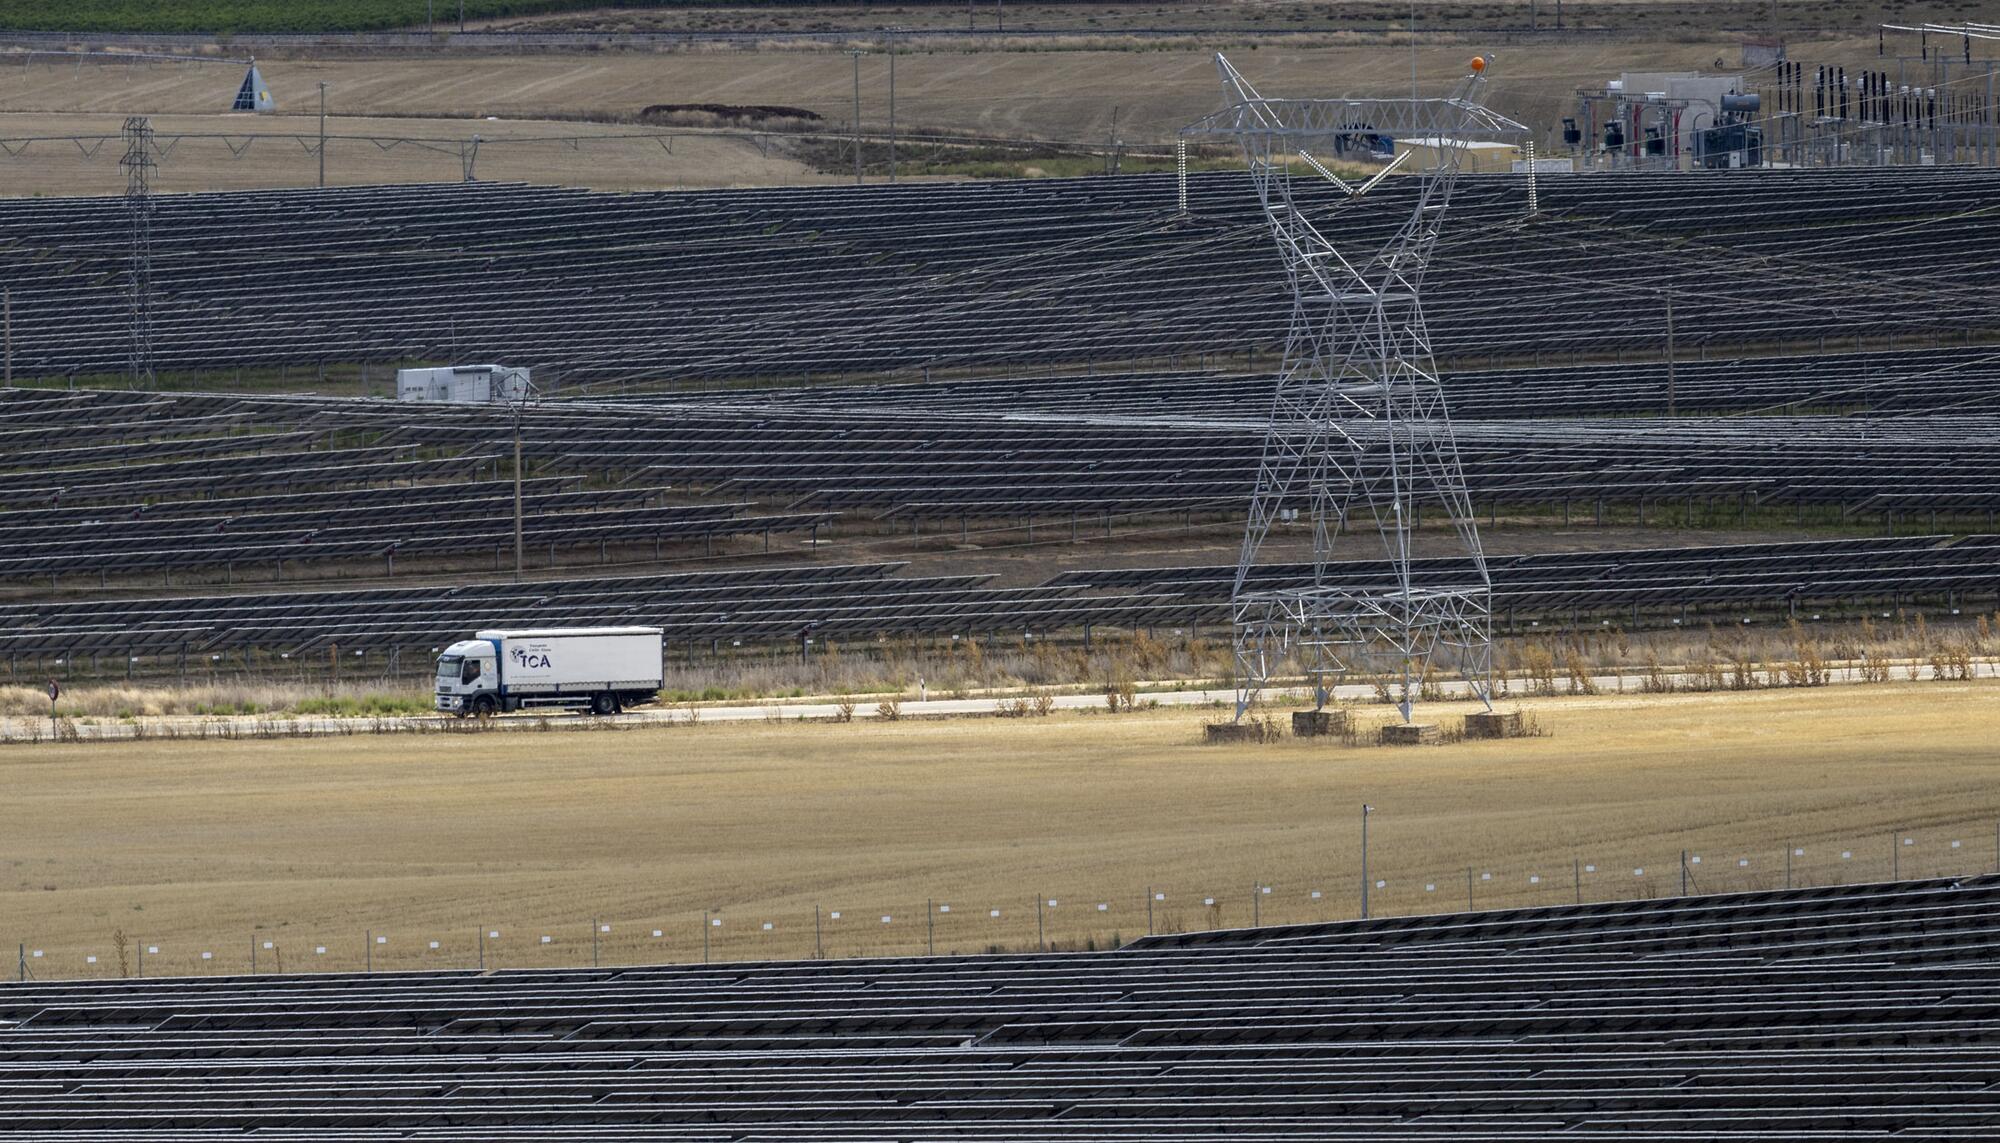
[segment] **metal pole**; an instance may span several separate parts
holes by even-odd
[[[1370,884],[1368,868],[1368,819],[1373,807],[1363,803],[1361,810],[1361,907],[1360,914],[1363,919],[1369,918],[1369,894]]]
[[[1262,886],[1261,881],[1253,881],[1252,899],[1253,907],[1253,927],[1261,927],[1261,896]]]
[[[1687,852],[1684,848],[1681,852],[1680,867],[1680,895],[1684,897],[1688,895],[1688,875]]]
[[[1573,874],[1575,889],[1575,900],[1577,904],[1581,905],[1580,859],[1573,857]]]
[[[863,52],[859,49],[854,49],[850,53],[853,58],[853,137],[855,156],[855,177],[857,186],[863,183],[863,167],[860,112],[859,62]]]
[[[889,183],[896,183],[897,174],[895,101],[896,80],[896,43],[893,32],[888,42],[889,64],[888,132]]]
[[[364,970],[372,973],[372,955],[373,939],[372,930],[366,930],[364,938]]]
[[[1669,292],[1666,296],[1666,345],[1667,367],[1667,409],[1670,419],[1676,415],[1676,378],[1674,313],[1672,296]]]
[[[823,959],[823,944],[821,911],[819,906],[815,905],[814,909],[815,923],[815,959]]]
[[[1411,49],[1410,59],[1411,65],[1411,100],[1418,100],[1417,18],[1417,7],[1416,0],[1412,0],[1410,21]]]
[[[711,927],[709,912],[705,910],[702,915],[703,953],[703,964],[709,963],[710,957],[710,946],[709,931]]]
[[[1788,841],[1785,846],[1785,888],[1789,891],[1792,887],[1792,866],[1793,848]]]
[[[477,936],[478,950],[478,968],[482,973],[484,970],[484,948],[486,936],[486,931],[483,925],[479,929]]]
[[[926,905],[927,935],[927,955],[935,957],[934,928],[935,911],[933,900],[927,898]]]
[[[1146,890],[1147,926],[1148,936],[1153,935],[1154,929],[1154,918],[1153,914],[1154,892],[1150,884]],[[1996,825],[1996,853],[2000,855],[2000,825]]]
[[[1036,898],[1036,909],[1038,940],[1038,950],[1047,952],[1043,912],[1043,899],[1039,892]]]
[[[1474,887],[1473,870],[1467,866],[1466,873],[1467,894],[1468,906],[1468,912],[1474,911]]]
[[[592,918],[591,923],[593,958],[593,968],[600,967],[600,948],[599,936],[600,930],[597,918]]]
[[[329,84],[322,80],[318,85],[320,103],[319,114],[318,177],[318,187],[323,189],[325,185],[326,169],[326,94]]]
[[[521,437],[522,405],[518,400],[514,407],[513,430],[514,523],[515,579],[519,583],[524,574],[522,441]]]
[[[4,325],[4,383],[11,388],[12,382],[12,333],[11,310],[11,288],[0,292],[0,325]]]
[[[1892,880],[1900,880],[1900,846],[1899,841],[1900,829],[1892,836]]]

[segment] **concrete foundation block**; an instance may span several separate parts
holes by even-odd
[[[1331,736],[1338,736],[1346,732],[1348,725],[1348,712],[1341,710],[1294,711],[1291,716],[1294,737],[1305,738]]]
[[[1423,745],[1438,744],[1443,740],[1439,727],[1435,724],[1397,724],[1385,725],[1381,731],[1381,742],[1386,745]]]
[[[1257,728],[1247,723],[1210,723],[1205,726],[1205,741],[1211,744],[1251,743],[1259,740]]]
[[[1465,736],[1470,739],[1496,739],[1521,737],[1524,733],[1523,716],[1518,712],[1505,713],[1499,712],[1483,712],[1466,715],[1465,720]]]

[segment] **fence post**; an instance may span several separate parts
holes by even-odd
[[[1154,893],[1153,889],[1149,884],[1146,889],[1147,933],[1150,937],[1154,932],[1154,915],[1153,911]],[[1996,854],[2000,854],[2000,825],[1996,825]]]
[[[366,930],[364,938],[364,971],[372,973],[372,949],[374,944],[372,930]]]
[[[1047,952],[1043,913],[1043,898],[1039,892],[1035,900],[1038,941],[1038,951]]]

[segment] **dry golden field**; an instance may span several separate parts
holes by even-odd
[[[477,134],[476,175],[483,181],[515,181],[617,190],[681,187],[771,186],[842,181],[749,140],[681,132],[664,145],[631,126],[536,120],[510,120],[333,118],[329,122],[327,183],[336,186],[407,182],[457,182],[463,177],[462,148]],[[241,115],[153,115],[155,135],[172,146],[160,159],[154,186],[159,193],[311,186],[318,176],[315,117],[285,117],[252,121]],[[122,117],[84,114],[0,114],[0,138],[43,137],[18,155],[0,151],[0,195],[116,195],[124,192],[127,174],[119,165],[123,143],[113,138],[88,156],[78,145],[48,136],[117,135]],[[245,139],[250,134],[288,136]]]
[[[654,144],[585,143],[581,149],[508,143],[508,137],[601,134],[657,103],[791,106],[817,114],[836,132],[852,121],[854,71],[848,55],[831,49],[460,57],[395,57],[265,60],[264,75],[281,111],[268,116],[221,115],[242,76],[233,64],[61,65],[0,60],[0,134],[13,149],[23,137],[116,133],[126,115],[147,114],[166,132],[312,135],[317,130],[318,82],[329,82],[332,133],[487,138],[478,167],[481,178],[567,183],[611,189],[797,182],[812,179],[802,166],[744,143],[690,143],[668,157]],[[1167,144],[1180,127],[1216,109],[1223,98],[1208,45],[1147,49],[1109,43],[1098,50],[913,50],[898,57],[896,116],[902,134],[937,131],[1097,143],[1117,134],[1131,145]],[[1684,41],[1597,41],[1547,48],[1528,46],[1500,53],[1485,97],[1503,110],[1542,126],[1573,110],[1572,90],[1630,68],[1689,69],[1736,64],[1740,49],[1735,37],[1698,35]],[[1411,56],[1403,46],[1329,43],[1323,38],[1294,45],[1275,41],[1237,49],[1238,62],[1266,94],[1400,93],[1407,90]],[[166,190],[312,185],[316,158],[293,141],[265,139],[239,159],[218,141],[194,141],[162,157],[158,183]],[[19,156],[0,152],[0,194],[110,193],[122,189],[116,140],[90,156],[68,142],[38,142]],[[329,181],[454,180],[461,176],[456,153],[345,144],[329,150]],[[887,59],[877,52],[861,61],[862,121],[872,131],[887,127]],[[1469,45],[1423,45],[1417,59],[1427,90],[1440,90],[1462,72]],[[1801,57],[1855,59],[1873,41],[1799,46]]]
[[[1380,912],[1461,909],[1470,867],[1479,906],[1572,900],[1580,864],[1585,898],[1677,892],[1679,851],[1698,853],[1697,888],[1715,890],[1781,885],[1788,842],[1800,882],[1887,877],[1894,829],[1916,839],[1900,851],[1904,875],[1991,868],[2000,807],[1993,733],[2000,683],[1913,683],[1735,694],[1535,700],[1522,704],[1552,732],[1548,737],[1404,750],[1285,743],[1227,748],[1198,745],[1205,710],[857,724],[718,723],[616,732],[23,746],[0,749],[0,939],[46,952],[30,965],[43,977],[115,972],[114,932],[159,948],[146,972],[242,971],[254,940],[262,967],[357,968],[372,930],[378,969],[472,965],[484,929],[489,966],[589,963],[594,918],[606,962],[699,959],[703,909],[719,910],[712,955],[735,958],[811,956],[818,905],[828,955],[925,949],[925,900],[952,907],[934,915],[938,951],[1034,946],[1036,897],[1060,902],[1045,912],[1046,937],[1068,946],[1143,933],[1150,885],[1160,928],[1248,924],[1254,884],[1264,922],[1350,916],[1358,897],[1358,805],[1372,802],[1371,858]]]

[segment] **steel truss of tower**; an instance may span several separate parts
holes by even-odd
[[[1491,587],[1420,304],[1421,286],[1467,144],[1520,138],[1527,128],[1475,102],[1477,70],[1444,99],[1264,100],[1220,53],[1216,58],[1230,106],[1183,130],[1188,137],[1228,137],[1240,142],[1293,292],[1291,323],[1232,593],[1238,720],[1275,679],[1303,673],[1323,708],[1342,679],[1357,674],[1389,686],[1405,721],[1433,670],[1460,675],[1491,709]],[[1259,586],[1256,569],[1261,549],[1279,530],[1311,534],[1311,581],[1285,587]],[[1442,573],[1412,552],[1412,536],[1425,506],[1441,510],[1461,546],[1471,571]],[[1386,178],[1393,178],[1398,202],[1415,190],[1408,214],[1385,240],[1379,227],[1343,232],[1343,215]],[[1382,137],[1416,143],[1378,175],[1354,186],[1314,156],[1370,148]],[[1358,582],[1332,559],[1336,537],[1376,532],[1391,571],[1376,582]],[[1293,174],[1339,191],[1329,208],[1325,192],[1294,198]]]
[[[130,254],[128,337],[128,373],[133,389],[150,389],[157,386],[153,354],[151,249],[151,224],[154,206],[151,192],[152,174],[155,168],[153,132],[149,120],[141,116],[126,119],[123,129],[128,149],[119,164],[128,172],[126,203]]]

